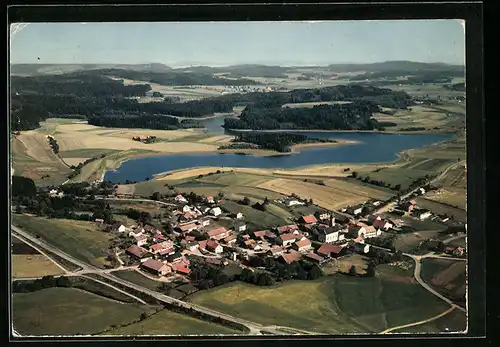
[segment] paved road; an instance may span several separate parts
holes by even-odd
[[[416,326],[430,322],[440,318],[446,315],[452,311],[456,308],[458,307],[454,306],[451,307],[445,311],[435,316],[428,319],[408,324],[404,325],[397,326],[383,331],[378,334],[386,334],[391,332],[392,331],[402,329],[408,327]]]
[[[240,324],[246,327],[250,330],[250,334],[257,335],[261,335],[261,330],[276,335],[287,335],[287,333],[280,331],[275,328],[261,325],[261,324],[249,321],[200,306],[182,301],[142,287],[114,276],[100,269],[96,268],[77,259],[41,240],[34,237],[28,233],[12,225],[12,231],[14,235],[17,234],[37,245],[46,249],[64,259],[75,264],[82,268],[81,273],[76,272],[73,274],[78,275],[82,273],[95,273],[111,281],[136,290],[149,295],[163,302],[177,305],[181,307],[192,309],[211,316],[217,317]]]
[[[446,244],[450,242],[461,238],[465,238],[466,236],[466,234],[462,234],[464,235],[458,235],[450,238],[443,241],[444,244]]]
[[[154,200],[142,198],[119,198],[109,197],[99,196],[95,196],[95,199],[103,199],[115,201],[128,201],[143,202],[147,202],[156,203],[167,206],[174,206],[174,207],[178,206],[177,204]]]

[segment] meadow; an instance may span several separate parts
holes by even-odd
[[[320,333],[334,334],[351,333],[376,333],[391,327],[429,318],[443,312],[448,306],[416,284],[390,280],[392,278],[357,278],[343,275],[326,276],[316,281],[291,281],[268,288],[254,286],[240,282],[236,282],[209,290],[198,292],[187,298],[189,301],[266,325],[278,325]]]
[[[154,291],[158,291],[158,288],[161,282],[152,280],[136,271],[132,270],[121,270],[117,271],[113,271],[111,274],[122,279],[143,287]]]
[[[466,261],[461,261],[442,259],[422,259],[422,279],[436,290],[452,300],[460,301],[465,294],[466,290]]]
[[[86,335],[99,333],[112,326],[130,323],[138,319],[141,313],[149,313],[153,310],[150,306],[135,304],[126,304],[77,289],[69,288],[49,288],[29,293],[13,293],[13,325],[17,332],[23,335]]]
[[[394,330],[393,333],[413,333],[417,334],[434,333],[441,333],[446,332],[450,333],[455,332],[464,332],[467,327],[467,318],[466,314],[459,310],[455,309],[446,315],[435,320],[427,323],[411,327],[401,328],[403,329]]]
[[[40,277],[50,275],[60,275],[64,273],[62,269],[49,259],[45,256],[41,254],[32,254],[28,255],[24,254],[12,254],[11,259],[12,278],[21,278]]]
[[[34,235],[38,235],[44,240],[72,256],[80,260],[97,267],[103,268],[106,263],[104,259],[107,255],[110,237],[109,233],[101,232],[97,227],[95,223],[75,220],[55,219],[50,219],[25,215],[12,214],[12,223],[21,228]]]

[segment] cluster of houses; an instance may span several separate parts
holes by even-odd
[[[192,205],[180,194],[174,198],[177,207],[172,211],[173,219],[172,232],[167,236],[153,226],[138,224],[131,227],[127,227],[119,223],[113,226],[113,230],[126,234],[133,240],[133,244],[124,252],[140,263],[143,270],[158,276],[165,276],[171,274],[190,275],[188,255],[198,256],[215,263],[227,263],[227,260],[247,259],[255,255],[274,258],[289,264],[300,259],[306,259],[319,265],[331,259],[341,257],[347,250],[363,253],[367,253],[371,247],[363,241],[369,238],[377,237],[395,226],[395,222],[376,216],[371,217],[364,223],[342,216],[335,216],[327,211],[318,211],[313,215],[302,216],[295,223],[252,232],[247,232],[243,213],[235,213],[228,216],[216,204],[213,197],[205,197],[203,203]],[[230,221],[231,227],[221,226],[220,217]],[[95,222],[103,223],[102,219]]]
[[[151,136],[142,137],[142,139],[140,136],[136,136],[132,137],[132,140],[141,142],[146,143],[151,143],[155,141],[156,140],[156,136],[151,135]]]
[[[392,212],[401,215],[409,215],[423,221],[428,219],[432,216],[432,212],[430,210],[426,209],[419,208],[415,200],[411,200],[406,202],[401,203],[395,207]]]

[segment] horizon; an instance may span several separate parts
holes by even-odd
[[[175,68],[202,66],[221,67],[237,65],[300,66],[325,66],[335,64],[368,64],[387,61],[411,61],[427,63],[439,62],[452,65],[465,65],[465,35],[463,27],[457,19],[443,20],[388,20],[370,21],[224,22],[161,22],[55,23],[23,23],[16,26],[11,25],[10,50],[10,64],[142,64],[159,63]]]

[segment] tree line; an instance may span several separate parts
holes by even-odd
[[[274,150],[280,152],[290,152],[292,145],[304,143],[321,143],[336,142],[335,140],[316,138],[310,137],[305,135],[285,133],[239,133],[233,141],[236,142],[243,142],[256,145],[260,148]]]

